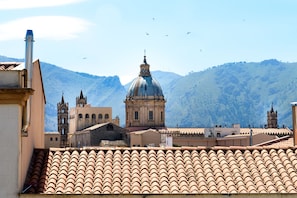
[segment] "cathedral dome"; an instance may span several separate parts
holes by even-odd
[[[138,77],[134,79],[129,89],[127,94],[127,98],[138,99],[146,98],[163,99],[164,97],[161,86],[160,85],[157,80],[156,80],[151,76],[149,68],[150,66],[146,61],[146,57],[144,57],[144,63],[140,65],[140,73]]]

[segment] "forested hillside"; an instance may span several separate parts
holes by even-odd
[[[167,96],[168,100],[167,105],[167,126],[201,126],[206,127],[216,125],[229,126],[233,123],[239,123],[246,128],[248,126],[261,127],[267,122],[266,112],[271,108],[272,102],[274,109],[278,111],[278,121],[280,128],[284,125],[291,126],[292,121],[291,116],[291,108],[290,103],[297,100],[297,76],[297,63],[283,63],[273,59],[263,61],[259,63],[249,63],[243,62],[226,64],[208,69],[204,71],[192,73],[174,82]]]

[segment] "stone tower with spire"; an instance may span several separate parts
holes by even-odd
[[[60,134],[60,147],[64,147],[68,146],[68,140],[69,124],[68,120],[69,110],[68,103],[65,103],[63,95],[62,94],[61,103],[60,101],[57,105],[57,115],[58,127],[58,131]]]
[[[271,111],[267,111],[267,128],[278,128],[277,117],[277,111],[274,111],[273,107],[273,103],[270,110]]]
[[[87,97],[85,97],[84,98],[83,93],[81,89],[80,96],[78,97],[76,97],[76,107],[84,107],[87,103]]]

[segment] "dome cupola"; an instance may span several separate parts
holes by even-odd
[[[147,63],[146,56],[144,56],[144,60],[140,67],[140,72],[137,78],[135,78],[131,84],[126,96],[125,102],[126,116],[126,128],[130,131],[152,128],[160,129],[165,127],[165,101],[161,86],[151,75],[150,70],[150,65]]]
[[[154,79],[151,75],[150,70],[150,66],[147,62],[146,60],[146,56],[144,56],[144,60],[143,64],[140,65],[140,72],[138,77],[133,80],[127,94],[127,98],[140,99],[145,97],[145,98],[149,97],[150,98],[159,99],[163,99],[164,97],[161,86],[160,85],[157,80]]]

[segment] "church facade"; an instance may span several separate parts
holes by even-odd
[[[117,129],[116,125],[119,126],[119,119],[117,116],[114,120],[112,117],[112,107],[93,107],[87,103],[87,98],[81,91],[79,96],[76,99],[76,106],[69,109],[68,103],[64,101],[63,95],[61,101],[57,105],[57,115],[58,131],[58,135],[52,133],[48,135],[48,142],[49,148],[57,144],[56,141],[60,141],[59,147],[80,146],[98,146],[102,139],[100,135],[96,134],[91,137],[95,138],[91,141],[86,141],[93,134],[99,131],[101,134],[104,129],[105,124],[114,125],[113,129]],[[121,130],[116,130],[116,135],[111,135],[115,130],[110,130],[110,128],[106,129],[111,136],[106,140],[119,140],[118,136],[124,137],[123,129],[120,126]],[[96,130],[93,129],[95,125]],[[100,127],[100,130],[96,129]],[[57,135],[55,137],[52,135]]]
[[[79,131],[86,128],[96,124],[110,122],[114,122],[114,123],[119,125],[119,121],[118,119],[113,121],[112,116],[112,107],[93,107],[89,104],[87,102],[87,97],[84,96],[82,90],[79,95],[76,99],[76,107],[70,109],[69,120],[70,127],[69,130],[70,133],[74,133],[75,131]]]

